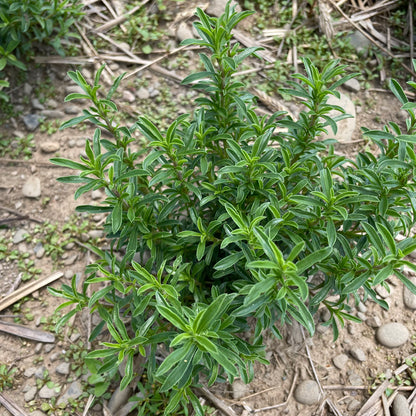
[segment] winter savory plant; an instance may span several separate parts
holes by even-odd
[[[378,132],[363,128],[364,135],[378,147],[378,156],[364,150],[353,160],[334,154],[334,140],[319,140],[319,135],[329,129],[336,133],[338,121],[346,117],[342,108],[327,103],[329,95],[340,96],[336,88],[355,75],[345,75],[345,67],[332,60],[320,70],[308,59],[303,59],[304,73],[292,75],[296,80],[282,92],[301,99],[305,108],[296,120],[282,112],[260,117],[256,111],[256,97],[244,91],[245,85],[233,76],[246,58],[255,56],[260,47],[243,48],[232,40],[232,29],[251,12],[237,12],[228,4],[221,18],[210,17],[198,8],[195,28],[201,38],[186,40],[183,44],[201,46],[200,59],[206,69],[187,76],[182,83],[203,93],[193,113],[178,116],[165,132],[143,114],[131,128],[114,123],[117,108],[112,98],[123,77],[118,77],[108,93],[102,93],[99,81],[103,66],[95,76],[94,85],[89,85],[78,70],[68,75],[85,92],[67,95],[66,100],[85,99],[89,103],[83,114],[64,123],[62,129],[87,121],[97,125],[93,138],[86,141],[85,154],[79,162],[55,157],[51,162],[77,171],[75,175],[58,178],[60,182],[81,184],[74,197],[93,190],[104,189],[107,199],[100,205],[81,205],[78,212],[108,213],[104,227],[112,250],[91,247],[99,259],[87,267],[87,278],[79,292],[75,282],[50,292],[67,300],[58,309],[74,305],[58,322],[58,329],[85,307],[102,318],[91,334],[91,342],[106,328],[112,338],[88,354],[87,360],[98,395],[104,393],[122,365],[126,366],[120,388],[133,384],[142,388],[145,379],[153,397],[162,397],[160,412],[187,414],[190,405],[199,416],[205,414],[193,388],[239,377],[247,384],[253,377],[255,361],[267,364],[262,338],[267,331],[280,338],[279,328],[297,320],[312,336],[315,330],[314,316],[319,308],[328,308],[335,339],[345,320],[360,321],[349,312],[351,301],[370,298],[386,309],[387,303],[375,295],[374,286],[388,286],[386,279],[394,275],[415,293],[416,288],[403,273],[404,266],[416,271],[416,266],[405,259],[416,247],[415,239],[408,235],[415,223],[416,204],[415,181],[416,105],[409,102],[398,82],[391,81],[391,89],[409,115],[405,134],[393,121]],[[148,142],[145,156],[131,150],[134,129],[138,129]],[[137,407],[145,414],[146,401],[137,395]],[[102,129],[111,134],[111,140],[100,136]],[[335,117],[328,115],[334,109],[340,113]],[[134,364],[141,361],[140,371]]]

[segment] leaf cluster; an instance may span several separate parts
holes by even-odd
[[[89,85],[78,71],[68,74],[83,90],[83,94],[70,94],[67,99],[88,99],[90,107],[80,116],[63,124],[67,128],[87,120],[97,126],[92,140],[86,142],[85,155],[78,161],[54,157],[53,163],[76,170],[77,174],[60,178],[60,182],[80,184],[75,197],[96,189],[105,189],[106,198],[102,205],[80,205],[77,211],[108,214],[104,228],[111,243],[111,251],[90,246],[100,259],[87,268],[87,279],[79,290],[75,281],[51,292],[66,299],[58,309],[74,306],[58,323],[59,328],[84,307],[100,315],[101,323],[92,331],[92,341],[106,328],[113,338],[88,355],[98,377],[116,373],[119,365],[126,365],[121,389],[136,381],[135,362],[139,356],[144,357],[146,377],[160,386],[158,392],[170,395],[164,414],[191,403],[198,415],[204,414],[192,387],[203,381],[210,385],[217,381],[239,377],[247,384],[253,379],[255,361],[267,364],[262,341],[266,330],[279,337],[281,325],[297,321],[313,335],[315,328],[314,316],[320,307],[328,308],[335,338],[346,320],[359,320],[349,312],[349,299],[360,300],[359,292],[386,307],[373,288],[394,274],[416,293],[416,288],[401,271],[404,266],[416,269],[406,258],[416,247],[416,242],[408,235],[415,222],[414,170],[416,165],[414,105],[408,102],[400,86],[393,80],[392,89],[410,115],[405,134],[392,122],[381,131],[364,130],[364,134],[379,146],[379,157],[365,151],[352,160],[335,154],[332,140],[319,140],[319,135],[331,129],[335,134],[338,121],[348,116],[341,107],[328,104],[329,95],[339,96],[337,88],[354,75],[345,75],[345,67],[332,60],[320,72],[310,59],[303,59],[305,73],[293,75],[295,80],[281,92],[302,99],[305,107],[296,121],[283,112],[261,117],[256,112],[256,97],[244,91],[244,84],[233,78],[244,59],[255,55],[259,48],[243,48],[232,40],[232,29],[251,12],[236,12],[228,4],[222,17],[211,18],[198,8],[195,28],[200,38],[183,42],[205,48],[200,57],[204,70],[187,76],[183,83],[205,93],[195,101],[196,109],[192,115],[181,115],[163,132],[144,115],[130,128],[113,123],[117,107],[111,99],[122,78],[118,77],[110,91],[101,98],[98,72],[93,85]],[[135,128],[149,141],[145,156],[130,150]],[[101,138],[102,128],[112,134],[113,139]],[[157,358],[160,351],[168,351],[161,364]],[[95,287],[88,296],[89,285]],[[335,109],[340,115],[330,116]]]
[[[62,40],[78,36],[75,32],[71,32],[71,27],[82,15],[83,2],[76,0],[23,0],[19,1],[9,0],[0,0],[0,87],[8,87],[9,83],[4,79],[6,66],[13,66],[25,71],[27,58],[33,54],[33,48],[42,45],[51,45],[61,56],[65,54]],[[8,101],[8,96],[0,90],[0,100]]]

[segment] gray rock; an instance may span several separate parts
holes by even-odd
[[[347,407],[348,412],[349,411],[353,411],[357,410],[361,407],[361,403],[357,400],[356,399],[352,399],[349,403]]]
[[[60,119],[65,117],[65,113],[63,111],[57,110],[43,110],[42,112],[41,110],[41,115],[47,118]]]
[[[26,368],[24,372],[24,376],[28,378],[29,378],[33,376],[37,370],[35,367],[28,367],[30,368]]]
[[[358,54],[363,55],[365,58],[368,54],[370,46],[371,48],[371,43],[361,32],[357,31],[356,31],[347,37],[347,38]]]
[[[140,99],[142,100],[147,99],[150,97],[149,91],[145,88],[144,87],[140,87],[138,91],[136,92],[136,96]]]
[[[193,33],[191,29],[185,22],[181,22],[177,28],[176,33],[176,37],[179,41],[183,41],[187,39],[194,38]]]
[[[367,318],[368,317],[364,314],[366,313],[358,312],[357,313],[357,317],[363,321],[365,321]]]
[[[382,322],[379,316],[377,315],[373,315],[375,316],[370,317],[365,320],[365,323],[369,326],[373,328],[379,328],[382,324]]]
[[[125,388],[124,390],[120,390],[120,387],[118,386],[112,395],[107,407],[110,412],[114,413],[122,407],[128,400],[131,394],[132,390],[130,387]]]
[[[55,142],[47,141],[48,142],[43,142],[40,144],[40,148],[43,153],[52,153],[57,152],[60,148],[60,147],[59,143]]]
[[[367,360],[366,354],[365,353],[362,349],[358,348],[354,348],[350,350],[350,352],[351,356],[358,361],[363,362]]]
[[[88,232],[88,234],[91,238],[95,239],[96,238],[103,238],[105,234],[105,232],[101,230],[92,230]]]
[[[377,331],[376,337],[379,343],[386,347],[391,348],[399,347],[404,344],[408,340],[409,336],[409,332],[407,328],[403,324],[399,323],[392,322],[382,325]]]
[[[68,375],[70,372],[70,364],[67,362],[63,362],[56,366],[55,371],[57,374],[64,375]]]
[[[68,147],[70,148],[74,148],[76,145],[76,141],[74,139],[70,139],[67,143]]]
[[[359,302],[357,306],[358,311],[364,313],[366,313],[368,309],[362,302]]]
[[[25,392],[24,396],[24,400],[27,402],[34,400],[36,396],[37,390],[38,389],[34,386],[33,386],[26,392]]]
[[[78,257],[78,254],[73,254],[75,255],[70,256],[66,259],[63,262],[63,263],[65,266],[69,266],[73,264],[74,264]]]
[[[33,88],[30,84],[26,82],[27,83],[24,83],[23,87],[23,91],[25,96],[29,96],[32,92]]]
[[[240,380],[235,380],[232,385],[233,399],[238,400],[245,396],[249,395],[249,390],[248,385],[244,383]]]
[[[348,376],[349,383],[353,386],[361,386],[364,384],[362,379],[359,375],[352,371],[351,371],[349,372],[348,373],[349,378]]]
[[[127,402],[123,407],[114,414],[114,416],[127,416],[132,410],[136,405],[134,402]]]
[[[297,386],[294,395],[296,401],[302,404],[309,405],[315,404],[319,402],[320,396],[320,392],[319,387],[316,381],[312,380],[304,380]]]
[[[35,411],[30,413],[29,416],[46,416],[46,414],[38,410]]]
[[[390,287],[390,293],[384,286],[380,285],[376,287],[375,290],[378,295],[384,299],[388,298],[391,294],[392,293],[392,289]]]
[[[45,366],[41,366],[41,367],[36,368],[34,372],[34,375],[36,379],[43,379],[45,375],[46,368]]]
[[[323,133],[320,137],[323,141],[323,139],[335,138],[338,142],[343,143],[347,143],[351,142],[356,125],[356,115],[354,103],[345,94],[341,94],[339,99],[333,95],[329,96],[327,103],[333,105],[337,105],[344,109],[346,114],[352,115],[352,118],[348,118],[341,121],[337,123],[338,130],[335,136],[330,126],[326,127],[328,134]],[[341,114],[339,111],[334,110],[327,115],[330,117],[334,117]]]
[[[18,244],[22,242],[27,238],[28,234],[28,232],[24,229],[18,229],[14,235],[13,238],[13,244]]]
[[[124,90],[122,94],[123,99],[128,102],[131,103],[135,102],[136,100],[136,98],[133,93],[128,90]]]
[[[224,12],[227,1],[225,0],[211,0],[206,10],[206,13],[212,16],[218,17],[222,15]],[[237,2],[233,0],[231,3],[231,6],[237,6],[236,10],[239,11],[240,9]]]
[[[24,116],[23,115],[22,119],[24,123],[27,130],[29,131],[33,131],[37,129],[39,127],[40,123],[40,116],[36,114],[28,114]]]
[[[149,92],[150,98],[153,98],[159,95],[160,93],[161,92],[157,89],[152,88],[151,90],[149,87]]]
[[[77,399],[83,392],[81,383],[79,381],[75,381],[70,384],[68,388],[65,392],[58,400],[58,405],[62,403],[68,402],[69,399]]]
[[[360,90],[360,84],[358,80],[354,78],[352,78],[344,83],[343,86],[344,87],[349,90],[353,92],[359,92]]]
[[[74,274],[73,270],[69,269],[70,270],[66,270],[64,273],[64,277],[67,279],[72,279],[72,277],[73,277],[75,273]]]
[[[34,250],[34,251],[36,258],[40,259],[44,256],[45,252],[45,248],[43,246],[41,242],[39,242],[35,245]]]
[[[413,310],[416,309],[416,295],[411,292],[406,286],[404,286],[403,295],[403,300],[406,307]],[[416,284],[416,277],[414,276],[410,276],[409,279],[413,284]]]
[[[56,344],[50,343],[46,343],[44,348],[45,352],[45,353],[49,353],[50,352],[54,349],[55,345]]]
[[[338,369],[343,370],[346,366],[349,360],[349,357],[345,354],[340,354],[333,358],[333,363]]]
[[[37,110],[43,110],[45,109],[44,105],[40,103],[40,102],[37,98],[33,98],[31,102],[33,108]]]
[[[75,105],[66,105],[64,109],[65,114],[71,115],[75,115],[79,114],[82,111],[80,107]]]
[[[85,94],[85,93],[82,88],[77,85],[69,85],[65,87],[65,93],[67,94],[76,93]]]
[[[103,197],[103,193],[100,190],[96,189],[98,190],[93,190],[91,193],[91,197],[93,200],[97,200],[102,198]]]
[[[392,410],[393,416],[410,416],[411,414],[409,404],[407,400],[403,395],[399,393],[395,398],[392,405]]]
[[[25,183],[23,186],[22,192],[25,197],[32,198],[38,198],[41,194],[41,185],[39,177],[31,176]]]
[[[50,399],[58,396],[58,393],[55,388],[50,388],[46,385],[44,385],[39,391],[39,397],[43,399]]]
[[[55,100],[51,98],[47,100],[46,105],[48,108],[55,109],[58,107],[58,102]]]

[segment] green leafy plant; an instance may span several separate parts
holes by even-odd
[[[0,88],[9,87],[9,82],[3,78],[7,75],[3,72],[9,64],[26,71],[25,61],[33,54],[33,49],[42,45],[51,45],[59,54],[64,55],[64,49],[62,41],[79,36],[70,30],[74,23],[81,17],[83,4],[78,0],[23,0],[19,1],[9,0],[0,0]],[[0,100],[8,101],[9,97],[5,92],[0,90]]]
[[[17,372],[17,368],[10,367],[5,364],[0,364],[0,392],[8,388],[12,388],[14,386],[15,380],[15,376]]]
[[[53,157],[52,163],[79,171],[76,175],[59,178],[60,182],[81,184],[74,197],[96,189],[104,188],[107,198],[100,206],[81,205],[77,211],[108,214],[104,227],[111,244],[109,251],[90,246],[100,259],[86,269],[87,278],[79,292],[75,280],[52,293],[65,299],[59,310],[72,305],[72,310],[64,315],[57,324],[58,329],[80,310],[87,308],[99,314],[102,320],[92,332],[91,342],[107,327],[112,339],[86,356],[93,378],[104,383],[108,375],[115,377],[122,362],[126,371],[120,382],[121,388],[140,381],[140,375],[158,386],[158,393],[169,395],[164,410],[165,415],[192,405],[199,416],[204,412],[192,388],[203,382],[209,385],[239,376],[246,384],[253,379],[255,361],[267,364],[262,340],[265,330],[279,337],[281,326],[297,321],[313,335],[315,328],[314,314],[322,307],[329,309],[335,339],[345,320],[360,321],[348,312],[350,299],[360,300],[358,289],[387,309],[387,303],[377,297],[374,288],[394,274],[415,293],[416,288],[401,272],[403,265],[416,271],[416,266],[404,258],[416,248],[416,242],[407,235],[415,223],[414,170],[416,165],[414,104],[409,104],[398,83],[392,81],[392,89],[410,115],[406,135],[392,122],[381,131],[364,130],[364,134],[380,148],[378,158],[369,152],[360,153],[355,161],[336,155],[333,148],[334,140],[319,140],[319,135],[329,128],[336,132],[338,121],[348,116],[343,109],[327,102],[329,95],[340,96],[336,89],[351,77],[337,60],[327,63],[321,71],[307,58],[303,59],[305,74],[297,74],[283,93],[303,99],[305,109],[296,121],[280,111],[267,118],[256,114],[256,98],[244,91],[244,85],[233,78],[243,60],[256,55],[257,47],[244,49],[237,43],[232,43],[232,29],[251,12],[236,12],[228,4],[222,17],[211,18],[198,8],[195,26],[200,38],[187,40],[184,44],[198,45],[209,51],[199,53],[204,70],[185,77],[183,83],[205,93],[195,101],[197,107],[192,115],[181,115],[162,132],[144,115],[130,128],[116,124],[117,105],[111,100],[123,77],[118,77],[107,94],[101,95],[99,80],[103,67],[97,72],[93,85],[89,85],[80,72],[69,72],[69,76],[85,92],[68,95],[65,100],[86,99],[89,103],[82,115],[64,123],[62,127],[69,128],[87,120],[98,127],[79,162]],[[148,140],[146,157],[129,149],[135,128]],[[101,138],[102,128],[111,134],[113,139]],[[399,232],[405,237],[398,244],[395,238]],[[333,109],[340,113],[335,118],[329,115]],[[142,363],[139,373],[135,365],[139,359]],[[167,357],[159,363],[159,353]],[[86,290],[93,285],[91,297]]]

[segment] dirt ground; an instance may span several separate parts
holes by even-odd
[[[20,106],[21,114],[40,114],[43,110],[34,109],[34,99],[41,97],[44,109],[58,111],[47,116],[46,121],[33,131],[34,150],[31,158],[14,160],[7,157],[1,158],[0,195],[0,244],[7,256],[0,261],[0,304],[17,290],[34,281],[39,281],[57,272],[62,272],[62,277],[49,285],[58,289],[63,283],[68,284],[75,273],[81,281],[86,265],[93,260],[93,255],[74,242],[92,241],[105,246],[105,238],[100,234],[95,234],[103,219],[101,215],[85,218],[79,214],[74,220],[75,206],[98,201],[103,197],[86,194],[74,202],[76,186],[57,182],[56,178],[71,173],[66,170],[52,165],[48,159],[58,156],[76,160],[83,152],[85,139],[92,136],[92,128],[55,131],[54,126],[71,117],[69,108],[73,103],[63,103],[71,83],[64,73],[75,66],[49,64],[33,68],[26,82],[13,92],[13,100]],[[343,416],[355,416],[370,396],[370,392],[381,383],[387,371],[394,372],[406,358],[415,353],[416,323],[414,312],[403,305],[403,285],[391,277],[391,294],[382,293],[391,307],[386,312],[369,300],[358,309],[351,301],[352,312],[367,320],[360,324],[348,323],[336,341],[332,341],[332,331],[321,325],[326,319],[322,314],[317,317],[318,331],[313,338],[305,337],[298,326],[284,328],[284,340],[267,339],[267,348],[270,367],[258,366],[255,379],[249,386],[215,386],[210,390],[241,415],[248,415],[253,409],[263,416],[291,415],[335,414],[334,406]],[[79,315],[54,343],[43,343],[0,332],[0,364],[16,369],[12,386],[4,389],[3,395],[29,414],[40,415],[44,414],[59,415],[58,410],[42,408],[42,403],[49,403],[62,395],[74,381],[79,380],[83,391],[77,399],[84,404],[90,395],[85,375],[77,373],[76,358],[67,352],[82,342],[82,348],[88,348],[87,336],[89,329],[84,316]],[[192,107],[192,93],[175,80],[157,73],[150,67],[123,84],[116,100],[122,111],[133,117],[140,113],[152,111],[174,97],[173,108],[183,111]],[[403,125],[404,117],[392,93],[384,90],[376,81],[368,88],[355,93],[343,90],[357,106],[356,125],[352,141],[337,145],[337,152],[351,156],[368,145],[361,135],[359,127],[379,128],[391,119]],[[15,321],[26,327],[51,332],[55,318],[54,310],[62,302],[43,287],[0,311],[0,321],[11,323]],[[388,322],[399,322],[405,325],[410,334],[408,341],[400,347],[391,349],[382,346],[375,340],[376,327]],[[318,378],[323,391],[319,404],[310,406],[297,403],[292,390],[302,380]],[[21,116],[7,120],[0,128],[2,135],[24,136],[29,134]],[[39,178],[41,195],[34,197],[24,196],[23,189],[30,178]],[[29,281],[22,281],[22,262],[27,264],[30,260],[40,272]],[[190,67],[179,67],[174,71],[178,78],[190,72],[197,55],[191,50],[185,57],[191,62]],[[53,397],[40,397],[39,392],[48,381],[56,391]],[[104,403],[94,405],[89,411],[89,415],[106,415]],[[131,72],[135,67],[112,64],[114,73]],[[47,237],[36,230],[47,223],[54,225]],[[335,367],[333,359],[343,354],[348,356],[341,368]],[[20,229],[31,237],[18,242],[12,242]],[[27,400],[27,391],[34,386],[38,389],[32,400]],[[57,371],[59,365],[70,362],[69,371]],[[412,387],[404,384],[400,388],[405,395],[412,391]],[[88,78],[94,68],[85,65],[82,69]],[[39,241],[46,251],[43,255],[36,254]],[[71,408],[70,414],[82,415],[82,409]],[[0,405],[0,416],[12,414]],[[69,222],[74,225],[72,231],[63,229]],[[14,260],[10,254],[14,249],[19,252]],[[360,350],[365,354],[357,359],[356,350]],[[40,370],[43,375],[39,377],[34,373]],[[79,111],[83,104],[75,103]]]

